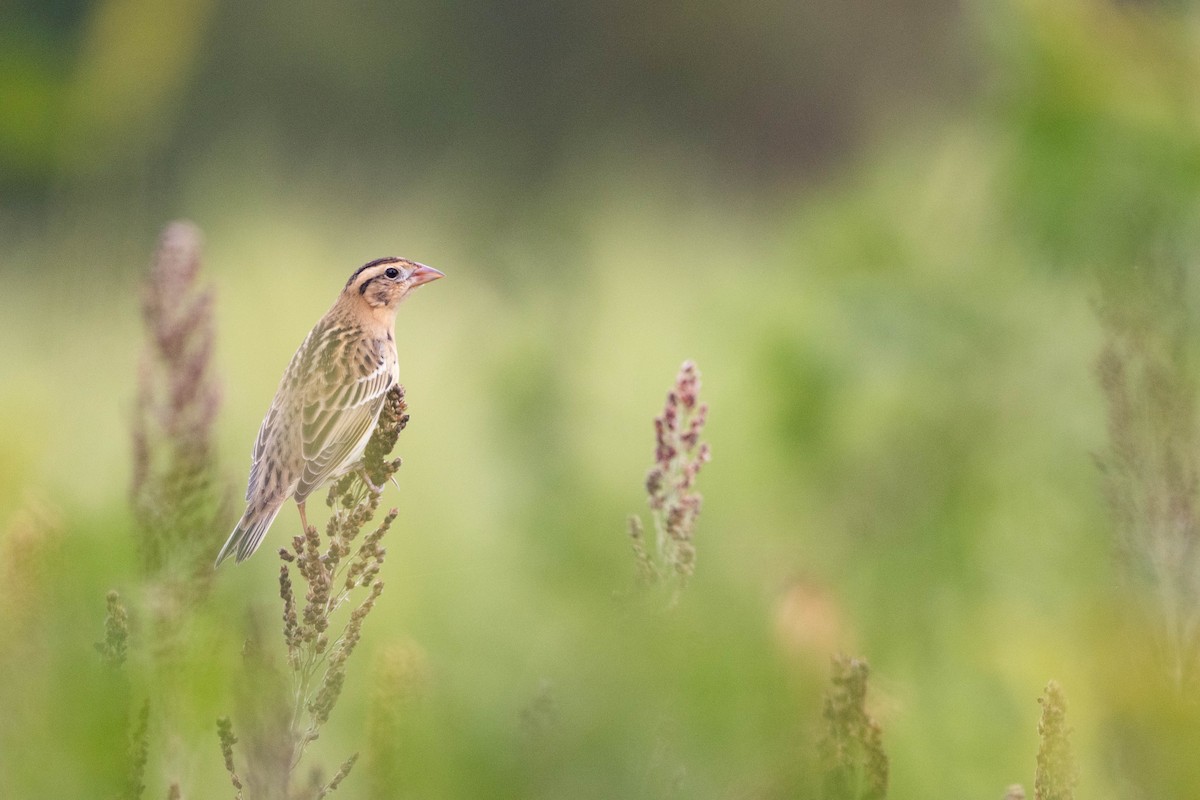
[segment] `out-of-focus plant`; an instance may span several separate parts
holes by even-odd
[[[0,664],[4,664],[5,656],[16,656],[15,650],[29,645],[39,637],[29,636],[29,630],[37,624],[52,562],[58,555],[63,536],[62,524],[50,507],[38,500],[28,500],[0,533]]]
[[[357,752],[345,761],[328,782],[318,779],[302,789],[293,787],[294,777],[309,744],[316,740],[342,694],[347,663],[361,637],[363,624],[384,589],[379,574],[387,551],[381,543],[398,512],[393,508],[366,536],[360,536],[379,508],[381,486],[393,478],[402,461],[388,458],[408,420],[402,387],[391,389],[363,459],[365,478],[355,471],[331,486],[326,503],[334,509],[323,540],[314,526],[294,538],[290,549],[282,548],[279,578],[287,672],[290,676],[290,692],[269,684],[277,679],[287,681],[252,637],[245,661],[249,681],[267,684],[242,703],[244,715],[253,716],[255,733],[245,750],[246,769],[235,769],[233,745],[238,741],[229,718],[219,720],[218,732],[227,771],[235,788],[257,798],[326,797],[346,778],[358,758]],[[336,631],[335,614],[342,606],[355,605]],[[293,573],[304,584],[303,603],[298,602]]]
[[[124,779],[119,789],[121,800],[140,800],[145,790],[145,776],[149,755],[150,702],[148,698],[143,698],[136,719],[129,714],[131,706],[131,681],[126,668],[130,645],[130,623],[128,611],[118,592],[109,591],[106,600],[105,636],[102,641],[95,643],[94,647],[113,680],[109,687],[117,690],[123,699],[127,717],[125,724],[128,730],[128,745],[125,755]]]
[[[1066,721],[1066,699],[1060,685],[1055,681],[1050,681],[1039,699],[1042,709],[1038,729],[1040,742],[1038,751],[1035,778],[1035,800],[1074,800],[1077,780],[1077,769],[1070,741],[1071,730]]]
[[[1042,709],[1038,725],[1039,745],[1036,760],[1034,787],[1034,800],[1074,800],[1078,771],[1070,741],[1071,730],[1066,721],[1067,708],[1065,696],[1058,682],[1050,680],[1038,702]],[[1005,800],[1026,800],[1026,792],[1022,784],[1013,784],[1007,788],[1004,796]]]
[[[121,800],[139,800],[145,792],[145,776],[149,755],[149,737],[150,709],[148,701],[144,701],[138,715],[131,728],[127,755],[128,763],[125,782]]]
[[[888,793],[889,761],[882,744],[882,727],[866,710],[869,669],[867,661],[841,656],[833,658],[831,687],[826,691],[823,710],[824,730],[818,746],[823,776],[823,799],[828,800],[883,800]]]
[[[211,557],[223,527],[227,493],[217,474],[212,431],[222,396],[211,365],[214,342],[213,290],[201,287],[201,238],[199,230],[188,222],[173,222],[164,229],[143,288],[142,307],[146,341],[141,363],[133,428],[133,469],[131,495],[138,527],[139,547],[146,576],[161,583],[174,594],[181,591],[203,594],[212,580]],[[163,603],[177,603],[181,598],[169,597]]]
[[[62,557],[67,550],[63,545],[63,528],[57,514],[42,501],[28,498],[0,530],[0,671],[5,677],[0,687],[0,706],[5,710],[0,726],[0,753],[15,754],[29,751],[29,720],[43,721],[45,712],[42,706],[61,696],[57,686],[50,692],[38,680],[52,673],[54,658],[53,648],[57,634],[47,613],[53,607],[55,592],[60,588]],[[23,796],[22,792],[16,791],[7,774],[16,757],[0,758],[0,797]]]
[[[367,745],[364,759],[368,777],[368,796],[374,800],[389,800],[410,794],[408,785],[413,767],[411,745],[413,712],[420,707],[428,692],[429,683],[428,664],[424,653],[414,642],[400,642],[386,647],[377,655],[372,672],[370,703],[367,726]]]
[[[1196,513],[1200,435],[1196,423],[1196,388],[1189,351],[1190,317],[1186,304],[1185,273],[1180,262],[1166,258],[1154,260],[1117,285],[1108,285],[1099,313],[1106,340],[1095,368],[1108,410],[1108,447],[1097,457],[1116,531],[1118,549],[1126,576],[1136,594],[1149,593],[1172,677],[1180,688],[1195,683],[1200,642],[1200,532]]]
[[[178,708],[189,701],[180,677],[190,622],[207,594],[212,580],[211,555],[225,524],[226,492],[218,475],[212,432],[221,397],[213,371],[213,292],[200,286],[201,240],[199,229],[187,222],[173,222],[164,229],[143,286],[141,305],[146,337],[140,368],[132,430],[133,470],[130,491],[142,568],[140,591],[141,603],[132,605],[134,615],[140,607],[148,621],[135,641],[129,634],[129,611],[116,592],[109,592],[105,639],[97,645],[102,661],[122,674],[131,751],[124,797],[139,798],[144,791],[151,730],[162,740],[163,773],[176,791],[187,770]],[[132,647],[148,655],[149,674],[125,666]],[[141,697],[139,714],[132,714],[134,697]]]
[[[645,484],[656,536],[653,555],[646,546],[644,528],[639,515],[630,516],[628,525],[637,564],[639,581],[647,585],[668,583],[673,587],[671,603],[677,602],[680,592],[694,572],[696,552],[693,540],[696,523],[701,509],[702,497],[695,489],[696,478],[701,468],[711,457],[709,444],[699,440],[708,415],[708,404],[699,401],[700,374],[694,362],[685,360],[680,369],[673,387],[668,393],[663,411],[654,421],[656,438],[655,464],[646,477]]]
[[[129,642],[129,627],[128,612],[121,600],[119,593],[114,590],[107,594],[107,612],[105,622],[105,637],[103,641],[95,644],[95,648],[100,654],[102,662],[109,667],[116,669],[123,666],[127,658]]]

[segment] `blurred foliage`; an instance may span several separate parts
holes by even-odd
[[[714,150],[733,164],[765,173],[811,166],[848,150],[874,100],[893,90],[918,96],[952,91],[965,69],[953,37],[960,14],[949,0],[907,0],[882,14],[868,2],[796,4],[767,0],[747,7],[723,2],[643,4],[619,0],[565,6],[554,2],[312,5],[289,7],[257,2],[109,0],[96,3],[17,3],[3,77],[13,113],[3,116],[2,187],[17,179],[35,197],[41,185],[99,180],[133,189],[166,191],[196,159],[215,149],[253,163],[262,147],[296,168],[318,161],[334,171],[356,165],[365,177],[411,179],[446,161],[484,165],[483,180],[521,181],[550,177],[565,163],[608,141],[641,149],[666,136],[685,149]]]
[[[316,6],[112,0],[15,4],[0,35],[0,469],[0,797],[113,795],[125,784],[130,714],[141,701],[103,669],[90,644],[103,638],[107,592],[130,599],[130,637],[144,633],[134,521],[125,499],[140,338],[137,289],[153,236],[166,220],[185,215],[205,229],[224,408],[215,425],[215,456],[230,485],[244,481],[248,447],[288,357],[357,264],[393,252],[439,266],[448,276],[402,308],[397,334],[412,423],[405,433],[386,581],[337,711],[313,751],[329,779],[347,751],[365,755],[339,792],[346,797],[818,797],[817,743],[830,654],[844,649],[871,662],[870,716],[883,728],[892,797],[1000,796],[1013,783],[1034,786],[1040,690],[1053,678],[1069,697],[1080,798],[1195,797],[1197,700],[1169,677],[1151,590],[1125,580],[1093,455],[1107,448],[1105,398],[1093,370],[1106,338],[1094,308],[1143,304],[1129,318],[1195,320],[1200,179],[1200,13],[1188,3],[1061,0],[648,4],[467,3]],[[275,566],[265,558],[216,574],[212,596],[190,621],[176,663],[178,758],[164,771],[163,736],[151,724],[147,797],[178,779],[186,797],[228,790],[213,722],[230,709],[247,622],[277,616]],[[639,607],[624,520],[640,510],[663,388],[685,357],[703,366],[713,460],[703,471],[694,576],[671,612]],[[1160,263],[1184,266],[1178,292],[1142,292]],[[1195,369],[1194,325],[1184,324],[1177,369]]]

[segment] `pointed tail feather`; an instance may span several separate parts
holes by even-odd
[[[231,554],[236,552],[236,561],[240,563],[253,554],[261,544],[265,535],[282,507],[281,503],[273,508],[252,509],[248,508],[217,556],[214,568],[219,567],[223,560]]]

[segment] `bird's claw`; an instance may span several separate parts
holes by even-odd
[[[381,485],[376,485],[370,478],[365,467],[360,467],[358,471],[358,475],[363,482],[373,493],[377,495],[382,493],[384,487]]]

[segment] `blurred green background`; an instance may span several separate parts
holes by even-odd
[[[313,755],[330,770],[364,742],[374,688],[398,652],[421,662],[422,699],[406,708],[396,797],[811,797],[819,788],[813,753],[829,653],[842,648],[871,661],[873,708],[892,759],[892,797],[1000,797],[1011,782],[1033,783],[1039,691],[1053,677],[1066,689],[1081,768],[1080,797],[1196,796],[1200,772],[1188,755],[1200,717],[1158,685],[1146,627],[1128,618],[1094,454],[1106,446],[1104,399],[1092,373],[1103,336],[1094,311],[1103,277],[1137,270],[1164,245],[1195,261],[1200,177],[1200,16],[1189,3],[1086,0],[695,2],[297,4],[57,0],[4,4],[0,42],[0,536],[27,536],[30,512],[44,520],[43,561],[7,563],[7,601],[37,621],[0,662],[0,793],[7,797],[112,796],[120,739],[91,644],[102,637],[105,591],[136,592],[138,569],[129,508],[130,428],[140,347],[139,286],[161,225],[185,216],[206,232],[205,278],[217,290],[217,369],[225,394],[217,429],[222,470],[236,496],[244,485],[250,444],[288,358],[358,264],[400,254],[446,272],[401,309],[397,340],[412,419],[397,448],[403,459],[383,597],[350,668],[346,694]],[[644,509],[643,478],[653,459],[652,419],[684,358],[698,361],[710,414],[696,575],[673,612],[630,601],[634,569],[624,518]],[[248,606],[277,618],[276,548],[299,525],[287,507],[255,560],[222,571],[187,679],[197,689],[186,727],[195,744],[182,777],[187,797],[228,794],[212,721],[231,710],[230,685]],[[380,796],[365,771],[345,782],[343,797]],[[166,779],[151,761],[147,797],[165,796]]]

